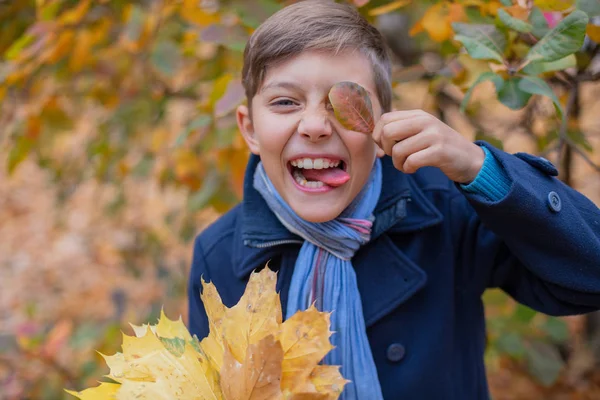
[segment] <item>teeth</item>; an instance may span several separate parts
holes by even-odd
[[[324,183],[319,181],[307,181],[305,177],[297,170],[295,170],[293,174],[294,179],[295,179],[298,184],[304,187],[313,188],[319,188],[324,186]]]
[[[305,159],[300,159],[291,161],[291,165],[298,168],[309,169],[322,169],[338,167],[340,165],[340,161],[334,161],[326,159],[320,158],[313,159],[307,158],[303,158]]]

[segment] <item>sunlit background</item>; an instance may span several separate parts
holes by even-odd
[[[63,390],[93,386],[108,370],[96,350],[109,355],[119,350],[122,331],[131,333],[128,323],[154,322],[163,307],[168,316],[186,318],[186,289],[194,236],[239,200],[248,153],[236,127],[232,111],[245,100],[240,80],[244,43],[259,23],[287,3],[273,0],[121,0],[0,0],[0,399],[71,399]],[[535,95],[522,110],[511,110],[498,100],[491,82],[478,85],[464,114],[458,109],[464,94],[482,72],[490,71],[490,62],[472,59],[453,38],[451,22],[493,22],[502,6],[518,18],[518,7],[562,2],[573,8],[581,2],[515,1],[513,7],[500,0],[419,1],[349,0],[384,33],[394,54],[394,105],[398,109],[421,108],[436,115],[470,139],[484,139],[511,152],[524,151],[545,156],[561,168],[560,178],[600,204],[600,154],[596,149],[600,143],[599,22],[593,19],[587,28],[588,37],[569,70],[544,75],[568,114],[562,126],[550,99]],[[486,356],[490,385],[495,399],[600,399],[600,317],[549,318],[514,303],[498,291],[486,293],[489,347]],[[565,10],[559,5],[543,14],[551,26],[561,20]],[[512,44],[507,57],[520,55],[520,44]]]

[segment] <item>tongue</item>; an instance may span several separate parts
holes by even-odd
[[[307,180],[320,181],[328,185],[333,187],[337,187],[342,185],[347,182],[350,178],[348,173],[339,168],[326,168],[324,169],[303,169],[302,174]]]

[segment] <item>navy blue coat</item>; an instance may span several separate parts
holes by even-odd
[[[600,211],[591,201],[555,178],[556,170],[547,160],[523,153],[511,155],[479,142],[491,150],[512,181],[509,193],[500,201],[493,203],[476,194],[465,193],[436,168],[423,168],[411,176],[395,170],[389,157],[383,159],[383,190],[375,212],[376,217],[371,241],[357,252],[353,260],[362,301],[368,336],[385,400],[489,399],[483,358],[485,345],[485,319],[481,297],[486,288],[498,287],[529,307],[550,315],[581,314],[600,308]],[[283,227],[251,184],[258,157],[252,156],[247,169],[243,201],[200,234],[195,242],[189,289],[189,329],[201,338],[208,334],[207,318],[200,299],[201,277],[214,283],[227,307],[234,305],[242,295],[250,272],[271,260],[269,267],[278,271],[278,285],[284,310],[293,269],[301,241]]]

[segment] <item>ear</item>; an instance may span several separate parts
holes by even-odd
[[[236,116],[238,127],[251,152],[256,155],[260,155],[260,146],[258,141],[256,137],[250,113],[248,107],[244,105],[239,105],[236,111]]]

